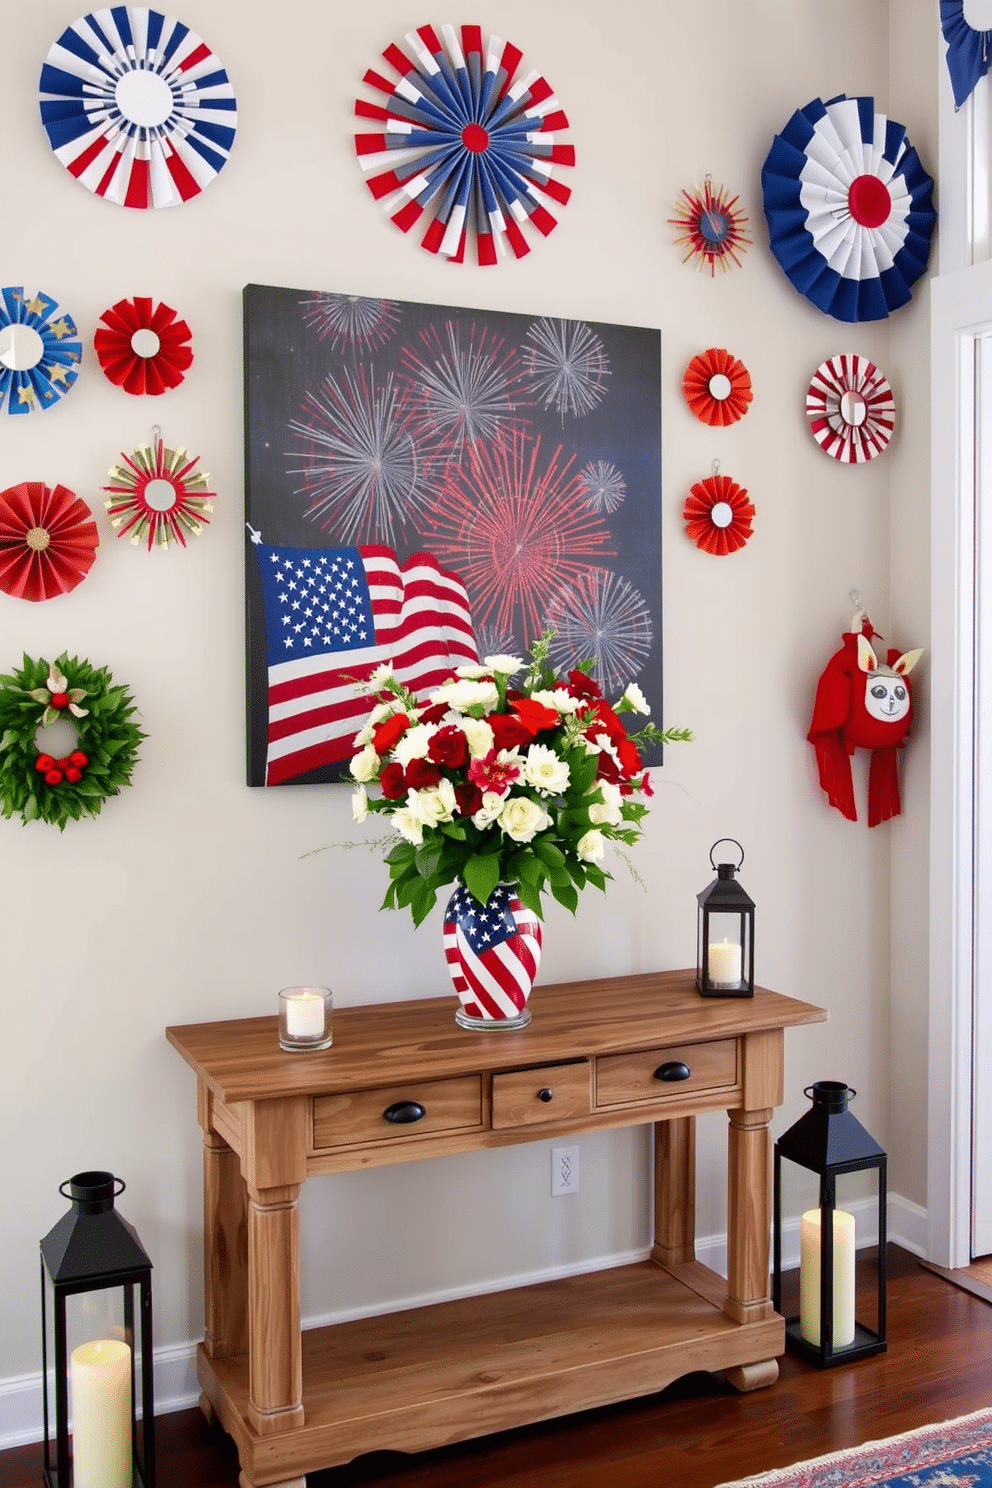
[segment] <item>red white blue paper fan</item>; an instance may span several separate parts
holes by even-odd
[[[0,290],[0,410],[5,406],[9,414],[21,414],[52,407],[76,381],[82,350],[75,323],[69,315],[59,309],[57,301],[39,290],[28,300],[21,286],[9,286]]]
[[[559,140],[569,123],[548,81],[532,70],[517,78],[523,55],[517,47],[494,36],[485,44],[481,26],[424,25],[404,37],[413,59],[392,43],[382,55],[397,80],[370,69],[362,81],[386,99],[385,105],[356,100],[355,115],[379,124],[379,132],[355,135],[356,151],[370,191],[398,227],[407,233],[424,217],[423,247],[454,262],[464,262],[467,241],[474,237],[478,264],[494,266],[509,248],[518,259],[531,249],[522,227],[529,225],[545,237],[558,225],[553,206],[567,204],[571,192],[556,176],[560,167],[574,165],[574,147]]]
[[[932,204],[933,183],[901,126],[876,110],[873,98],[837,96],[826,103],[817,98],[794,114],[781,134],[776,135],[761,174],[771,250],[795,288],[824,313],[846,322],[879,320],[910,300],[912,286],[927,269],[936,217]]]
[[[123,206],[142,209],[171,207],[194,198],[224,168],[232,148],[237,124],[236,102],[226,70],[199,36],[180,21],[147,7],[119,5],[87,14],[66,29],[50,49],[39,80],[41,117],[53,152],[71,174],[91,192]]]
[[[977,29],[971,25],[965,14],[964,0],[940,0],[940,17],[943,36],[947,44],[946,60],[956,108],[960,108],[974,89],[980,79],[988,73],[992,56],[992,29]]]
[[[732,196],[722,185],[714,187],[708,174],[703,184],[683,189],[674,208],[676,216],[667,220],[679,230],[675,240],[678,247],[686,249],[682,262],[694,261],[695,268],[709,267],[711,277],[715,277],[716,267],[727,270],[732,264],[740,268],[742,256],[753,242],[747,231],[750,224],[746,213],[738,205],[739,196]]]
[[[811,433],[826,453],[842,463],[863,463],[881,453],[890,441],[894,430],[895,406],[891,388],[886,378],[868,358],[853,354],[840,354],[829,359],[819,366],[806,393],[806,411]]]

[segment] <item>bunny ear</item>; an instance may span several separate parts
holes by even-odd
[[[863,672],[870,673],[878,669],[878,661],[874,650],[869,641],[862,633],[857,636],[858,648],[858,666]]]
[[[902,654],[893,664],[892,668],[895,673],[906,676],[914,667],[923,655],[923,648],[917,648]]]

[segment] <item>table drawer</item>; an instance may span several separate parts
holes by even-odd
[[[587,1060],[582,1062],[531,1068],[524,1070],[494,1074],[492,1078],[492,1126],[494,1130],[562,1121],[586,1115],[591,1111],[591,1066]]]
[[[596,1108],[679,1099],[689,1094],[712,1089],[733,1089],[737,1083],[737,1042],[732,1039],[598,1057],[596,1063]],[[667,1068],[668,1079],[661,1072]]]
[[[482,1122],[481,1076],[474,1075],[448,1080],[421,1082],[313,1098],[314,1146],[316,1150],[374,1142],[398,1141],[404,1138],[480,1127]]]

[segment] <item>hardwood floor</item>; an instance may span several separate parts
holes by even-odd
[[[410,1457],[394,1453],[371,1453],[345,1466],[307,1476],[308,1488],[550,1488],[703,1488],[992,1405],[992,1304],[947,1282],[896,1247],[889,1248],[888,1351],[882,1355],[822,1372],[786,1355],[776,1386],[748,1395],[738,1395],[719,1376],[691,1375],[653,1396]],[[231,1441],[220,1431],[208,1427],[198,1410],[188,1410],[157,1420],[159,1488],[236,1488],[239,1470]],[[0,1453],[0,1488],[42,1488],[39,1446]],[[795,1313],[799,1305],[786,1294],[785,1311]]]

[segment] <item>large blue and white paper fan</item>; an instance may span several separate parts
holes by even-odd
[[[794,114],[781,134],[776,135],[762,170],[764,205],[772,252],[796,289],[827,315],[846,322],[880,320],[911,299],[911,288],[927,269],[936,217],[932,202],[933,185],[903,127],[876,110],[873,98],[839,95],[825,103],[817,98]]]
[[[120,5],[89,13],[68,27],[50,49],[39,78],[41,118],[53,152],[70,173],[92,193],[131,209],[165,208],[191,200],[220,172],[229,157],[237,127],[236,99],[226,71],[204,41],[184,23],[149,7]]]

